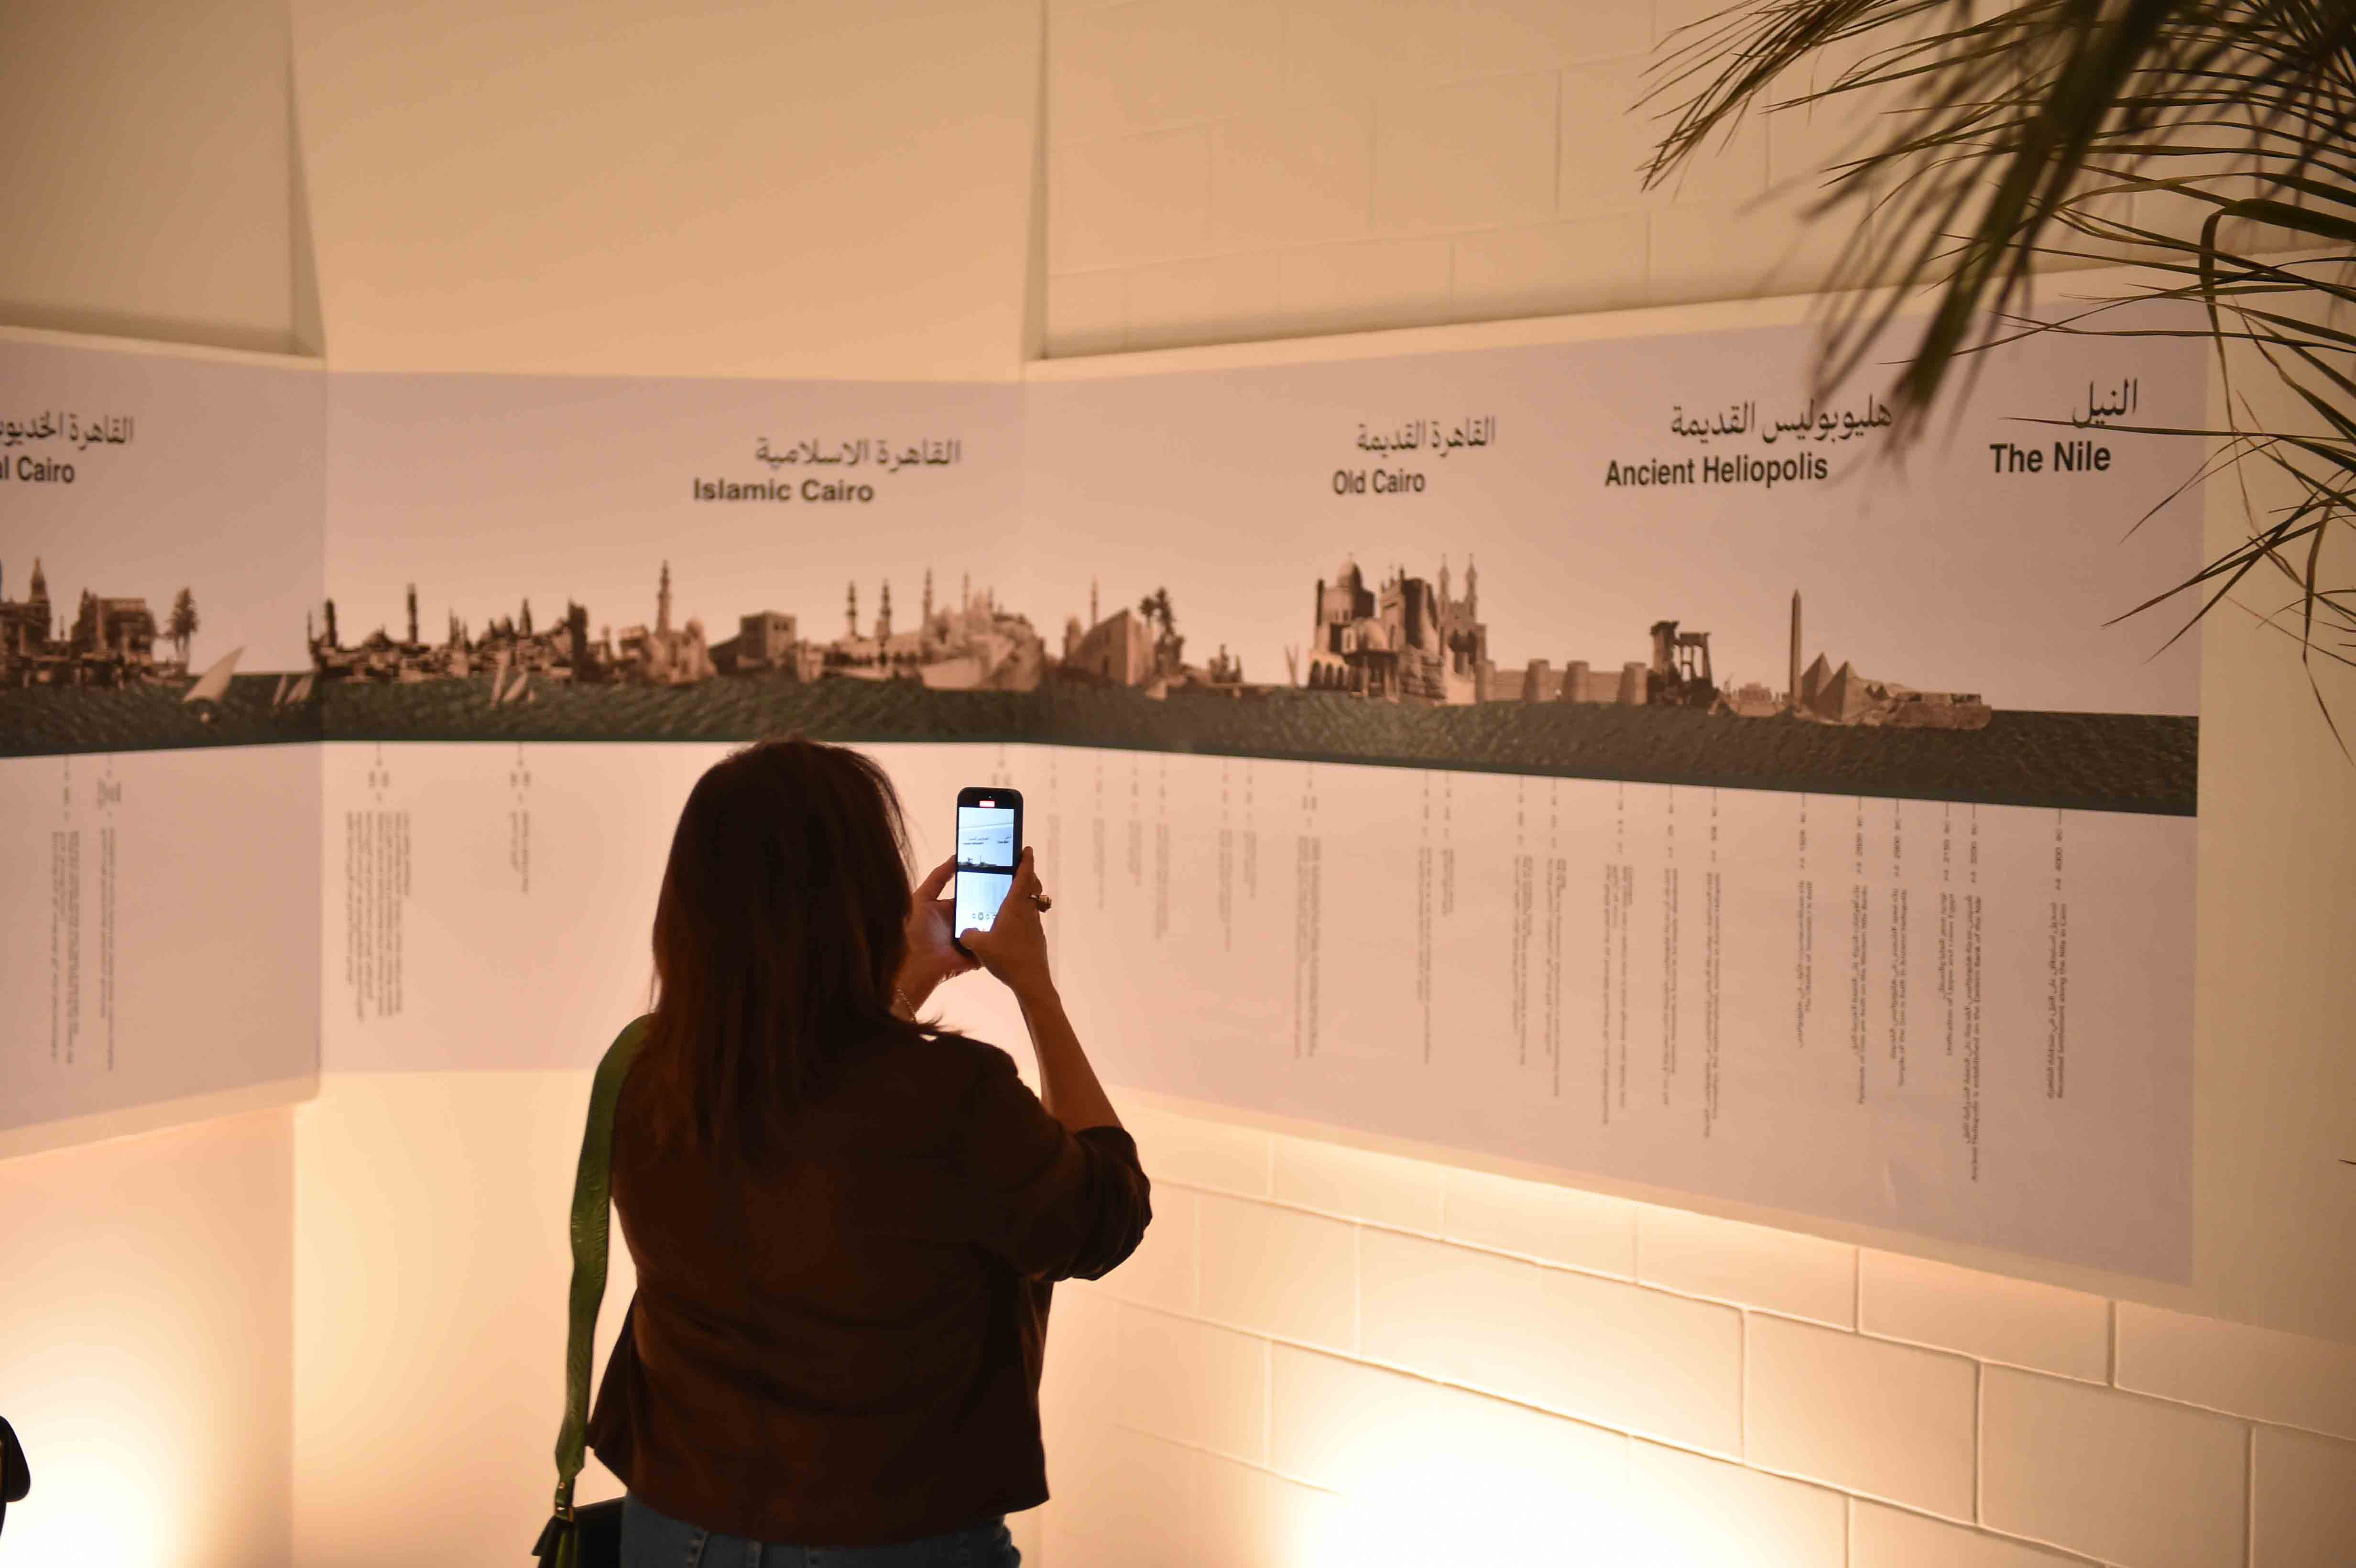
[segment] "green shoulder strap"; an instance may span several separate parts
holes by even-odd
[[[579,1547],[573,1522],[573,1487],[585,1462],[585,1437],[595,1325],[608,1273],[612,1139],[619,1092],[645,1040],[651,1019],[642,1017],[626,1027],[609,1047],[594,1073],[571,1208],[570,1232],[573,1257],[565,1369],[566,1392],[564,1413],[554,1450],[559,1478],[552,1529],[558,1534],[557,1568],[576,1568]]]

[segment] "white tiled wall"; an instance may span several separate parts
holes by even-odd
[[[2356,1350],[1614,1199],[1147,1111],[1130,1117],[1155,1186],[1156,1220],[1140,1255],[1103,1282],[1058,1288],[1044,1399],[1054,1500],[1037,1522],[1044,1568],[1124,1568],[1133,1563],[1303,1568],[1382,1563],[1641,1564],[1648,1568],[2046,1568],[2091,1561],[2130,1568],[2267,1568],[2356,1563]]]
[[[1865,100],[1749,119],[1658,190],[1642,190],[1640,172],[1685,91],[1646,69],[1689,40],[1677,30],[1722,10],[1725,0],[1046,0],[1047,354],[1053,357],[1812,292],[1860,220],[1848,208],[1827,219],[1808,216],[1826,167],[1858,149],[1874,117]],[[2116,216],[2168,224],[2172,217],[2119,197]],[[1794,93],[1835,74],[1821,65]]]
[[[1046,1393],[1055,1501],[1039,1522],[1046,1567],[1587,1563],[1668,1568],[2043,1568],[2094,1561],[2132,1568],[2356,1564],[2356,1349],[1688,1213],[1151,1113],[1131,1117],[1156,1187],[1157,1221],[1141,1253],[1107,1281],[1058,1293]],[[1048,353],[1068,355],[1807,291],[1847,234],[1801,219],[1808,181],[1856,133],[1830,117],[1776,116],[1742,133],[1665,193],[1637,188],[1654,129],[1629,112],[1655,41],[1725,0],[1048,0]]]
[[[1642,191],[1638,172],[1659,130],[1651,111],[1632,114],[1656,38],[1719,7],[1712,0],[1050,0],[1047,21],[1048,354],[1055,356],[1800,292],[1811,286],[1843,239],[1839,228],[1799,219],[1815,176],[1840,140],[1816,121],[1749,126],[1663,191]]]

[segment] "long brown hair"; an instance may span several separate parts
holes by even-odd
[[[884,1040],[926,1032],[893,1013],[894,982],[904,955],[909,893],[904,814],[889,779],[874,761],[847,749],[793,739],[764,742],[733,754],[706,772],[689,796],[674,836],[652,928],[658,1002],[637,1072],[653,1130],[664,1144],[681,1142],[734,1164],[774,1148],[796,1110],[819,1093],[845,1054]]]

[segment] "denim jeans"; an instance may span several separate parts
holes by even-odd
[[[1019,1568],[1021,1559],[1001,1520],[994,1519],[961,1531],[898,1544],[862,1547],[809,1546],[759,1542],[711,1531],[668,1518],[633,1497],[625,1502],[621,1552],[622,1568]]]

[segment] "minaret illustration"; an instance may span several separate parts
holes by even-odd
[[[1788,710],[1797,711],[1800,704],[1803,667],[1802,636],[1802,604],[1800,592],[1795,589],[1792,600],[1789,659],[1789,679],[1786,706]]]

